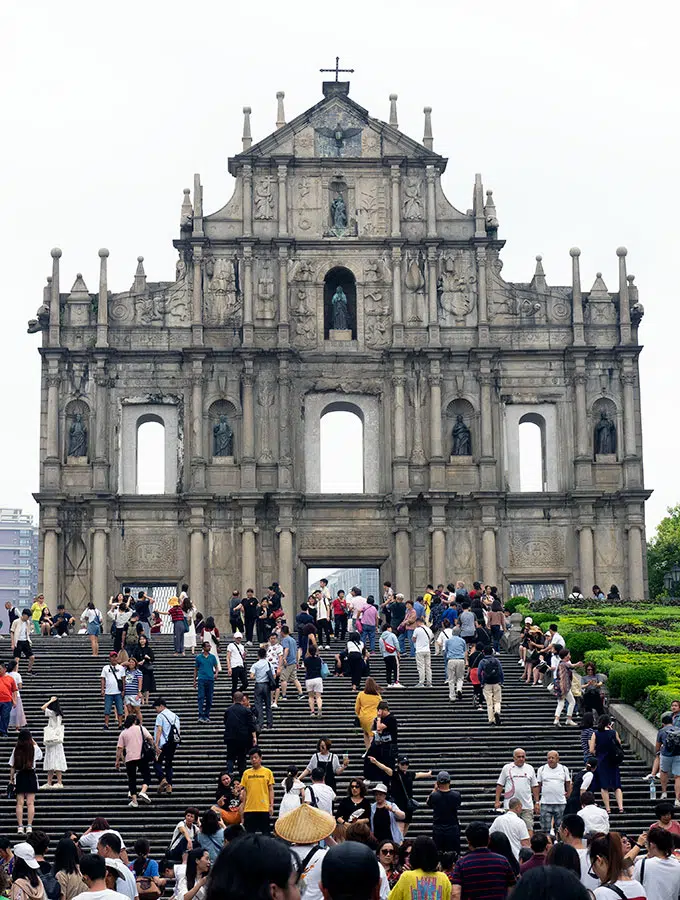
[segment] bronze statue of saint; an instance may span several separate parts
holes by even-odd
[[[69,431],[68,455],[74,457],[82,457],[87,456],[87,431],[83,425],[81,413],[76,413],[72,424]]]
[[[331,216],[334,228],[346,228],[348,223],[347,214],[347,210],[345,202],[342,196],[338,194],[331,203]]]
[[[611,455],[616,454],[617,441],[616,440],[616,428],[615,424],[608,416],[607,411],[602,411],[598,422],[595,427],[594,441],[595,447],[595,453],[598,455]]]
[[[471,441],[471,430],[465,425],[462,414],[456,415],[456,421],[452,430],[453,442],[452,455],[457,456],[472,456]]]
[[[233,456],[233,431],[228,422],[226,415],[220,415],[218,423],[213,427],[213,456],[220,457],[228,457]]]
[[[351,324],[347,298],[345,292],[339,284],[331,299],[332,309],[332,329],[337,330],[347,330],[351,329]]]

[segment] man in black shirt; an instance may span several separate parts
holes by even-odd
[[[231,775],[235,765],[240,777],[247,767],[246,758],[249,751],[256,743],[256,734],[252,711],[246,704],[245,695],[240,691],[236,691],[233,696],[233,704],[226,709],[224,716],[224,740],[227,750],[227,770]]]
[[[138,598],[134,605],[134,613],[139,623],[141,623],[143,631],[148,641],[150,638],[150,626],[149,621],[151,613],[150,602],[144,591],[143,590],[138,593]]]
[[[244,629],[242,614],[243,614],[243,604],[238,590],[233,591],[229,606],[229,616],[232,633],[236,633],[238,631],[242,632]]]
[[[314,625],[314,619],[309,613],[308,603],[304,602],[301,605],[301,612],[297,614],[295,623],[298,634],[298,644],[301,654],[301,659],[305,658],[308,642],[308,633],[305,626]]]
[[[454,852],[460,855],[460,829],[458,819],[458,813],[461,803],[461,794],[457,791],[452,791],[450,787],[450,776],[447,771],[439,771],[435,787],[427,801],[427,807],[433,810],[433,824],[432,835],[439,852]]]
[[[245,630],[246,644],[252,647],[253,639],[253,633],[255,625],[259,612],[258,605],[259,607],[258,599],[255,595],[253,588],[249,588],[246,592],[246,596],[243,598],[242,603],[245,622]]]

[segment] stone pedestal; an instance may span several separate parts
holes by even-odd
[[[335,329],[330,329],[329,334],[329,340],[334,341],[352,341],[352,334],[351,330],[347,329],[343,330]]]

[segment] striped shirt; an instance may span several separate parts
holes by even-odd
[[[452,883],[461,886],[461,900],[505,900],[509,888],[515,884],[515,876],[507,859],[499,854],[493,853],[487,848],[480,848],[469,852],[457,861],[453,874]]]
[[[180,621],[184,619],[184,612],[181,606],[177,605],[170,607],[168,611],[171,618],[173,622]]]

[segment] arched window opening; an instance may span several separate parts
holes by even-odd
[[[547,472],[545,438],[545,421],[541,415],[527,414],[520,419],[519,424],[520,489],[521,492],[542,492],[547,490]]]
[[[364,493],[364,446],[363,421],[358,413],[348,410],[331,408],[322,414],[320,422],[320,489],[322,493]]]
[[[351,332],[351,339],[355,341],[357,337],[356,324],[357,319],[356,310],[356,279],[350,270],[343,267],[335,267],[328,272],[324,280],[324,336],[326,340],[330,339],[331,330],[342,335],[342,332]]]
[[[136,494],[162,494],[166,492],[165,477],[165,427],[161,418],[148,416],[140,419],[137,426],[136,489]]]

